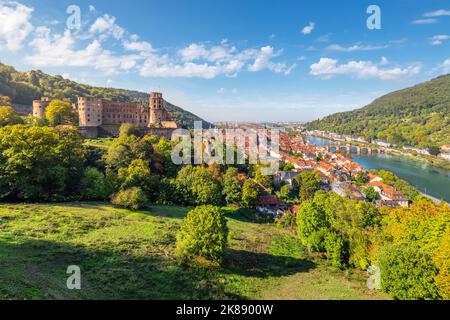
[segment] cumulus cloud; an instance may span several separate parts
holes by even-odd
[[[254,72],[265,70],[287,75],[291,73],[296,65],[290,66],[283,62],[274,62],[282,54],[282,50],[276,50],[270,46],[239,50],[225,39],[216,44],[209,43],[193,43],[171,54],[166,50],[159,50],[153,47],[150,42],[140,40],[138,35],[130,34],[123,28],[116,23],[116,17],[105,14],[96,19],[88,28],[87,34],[74,33],[67,29],[61,34],[55,33],[48,27],[41,26],[36,29],[29,44],[31,51],[25,58],[26,62],[36,67],[87,67],[99,70],[108,75],[124,72],[135,72],[144,77],[178,77],[211,79],[221,75],[232,77],[243,71]],[[118,53],[118,48],[122,49]]]
[[[24,41],[33,30],[33,26],[30,21],[33,9],[24,5],[14,2],[0,2],[0,49],[5,48],[13,52],[22,48]]]
[[[95,39],[82,49],[76,49],[76,40],[70,30],[66,30],[63,35],[57,34],[52,34],[50,30],[46,27],[40,27],[36,29],[36,34],[34,39],[29,46],[33,49],[33,53],[25,58],[25,61],[36,67],[54,67],[58,66],[69,67],[91,67],[102,71],[106,74],[114,74],[121,70],[124,71],[132,69],[135,65],[140,56],[136,55],[127,55],[117,56],[108,50],[104,49],[99,40]]]
[[[439,45],[443,44],[443,42],[449,39],[450,39],[450,36],[448,35],[435,35],[429,39],[431,44],[434,45]]]
[[[315,24],[314,22],[310,22],[308,25],[303,28],[301,32],[305,35],[311,34],[312,32],[315,28]]]
[[[159,55],[155,54],[147,58],[140,72],[141,76],[152,77],[198,77],[206,79],[211,79],[217,76],[222,75],[233,77],[243,70],[247,70],[251,72],[258,72],[264,70],[268,70],[287,75],[291,73],[295,66],[289,66],[285,63],[276,63],[272,60],[276,58],[283,52],[281,50],[275,52],[274,48],[269,46],[263,47],[259,49],[247,49],[240,51],[224,42],[219,45],[208,46],[204,44],[194,43],[178,51],[177,57],[171,57],[167,55]]]
[[[89,32],[93,35],[100,35],[101,39],[105,39],[110,36],[112,36],[119,41],[124,36],[125,32],[123,28],[119,26],[115,23],[116,19],[115,17],[105,14],[97,19],[90,27]]]
[[[334,44],[327,47],[327,50],[343,52],[365,51],[381,50],[390,47],[387,45],[378,46],[366,45],[361,45],[357,44],[352,46],[346,47],[342,46],[338,44]]]
[[[315,63],[310,66],[310,74],[324,79],[329,79],[337,75],[349,75],[359,79],[365,79],[374,78],[382,80],[395,80],[418,74],[421,70],[421,66],[417,64],[408,66],[404,68],[399,67],[387,68],[382,68],[381,65],[386,64],[387,59],[383,59],[379,64],[374,63],[370,61],[350,61],[344,64],[339,64],[337,60],[326,58],[321,58],[319,62]]]

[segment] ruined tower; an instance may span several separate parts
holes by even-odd
[[[150,108],[149,127],[162,127],[162,122],[166,120],[165,117],[165,102],[163,98],[162,97],[162,93],[154,92],[153,91],[150,95],[150,99],[149,104]]]
[[[33,115],[34,117],[45,118],[45,112],[47,107],[51,102],[53,100],[47,97],[43,97],[39,100],[34,100],[32,104],[33,106]]]

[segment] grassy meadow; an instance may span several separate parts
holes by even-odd
[[[63,204],[0,204],[0,299],[388,299],[386,295],[368,290],[365,285],[365,274],[354,271],[337,271],[324,259],[310,256],[297,240],[294,231],[278,228],[273,224],[257,223],[249,216],[227,208],[230,243],[223,267],[211,266],[200,260],[188,266],[178,265],[174,254],[176,234],[189,208],[168,206],[153,206],[143,211],[133,212],[101,203],[67,203]],[[82,273],[82,290],[68,290],[66,286],[68,265],[79,265]]]

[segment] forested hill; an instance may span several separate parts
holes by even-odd
[[[439,146],[450,143],[450,75],[445,75],[421,84],[383,96],[364,108],[358,110],[331,115],[324,118],[307,124],[308,129],[324,130],[341,134],[352,134],[362,136],[369,139],[377,138],[401,145],[410,145],[422,147]]]
[[[101,98],[118,102],[139,101],[148,101],[148,94],[143,92],[119,89],[96,87],[82,84],[66,79],[61,76],[53,76],[46,74],[41,71],[19,72],[13,67],[0,63],[0,95],[9,96],[14,104],[31,105],[33,100],[38,99],[43,96],[59,99],[69,99],[74,103],[77,96],[84,96]],[[197,116],[185,110],[170,103],[167,103],[167,109],[173,113],[176,122],[181,126],[193,127],[193,121],[203,121],[205,127],[211,125]]]

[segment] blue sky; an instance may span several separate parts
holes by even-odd
[[[93,85],[149,91],[161,90],[167,100],[212,121],[308,121],[331,113],[359,108],[382,95],[450,72],[450,2],[440,0],[334,1],[189,0],[133,1],[101,0],[82,1],[28,0],[8,1],[0,0],[0,61],[13,65],[20,70],[40,69],[51,74],[60,74],[73,80]],[[381,10],[381,30],[369,30],[366,26],[368,5],[378,5]],[[66,22],[70,15],[66,11],[70,5],[79,6],[81,15],[81,28],[68,29]]]

